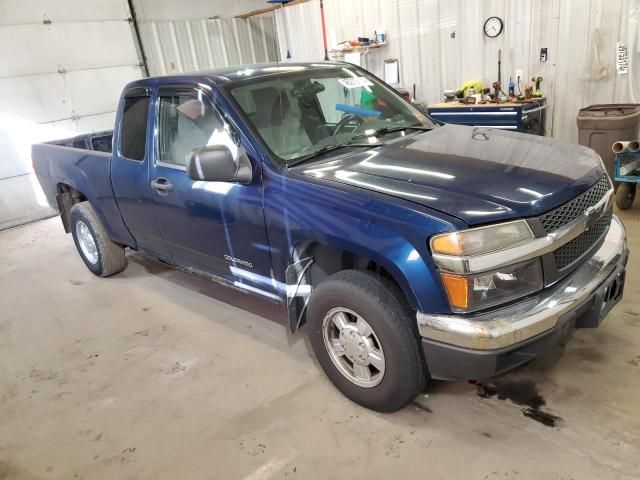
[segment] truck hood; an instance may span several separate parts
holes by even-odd
[[[414,202],[456,217],[471,225],[538,215],[569,201],[600,179],[604,172],[598,155],[589,148],[548,138],[507,131],[454,125],[446,125],[427,132],[418,134],[371,149],[348,154],[321,164],[295,167],[297,173],[379,192]]]

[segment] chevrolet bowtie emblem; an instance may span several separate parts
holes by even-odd
[[[585,210],[584,214],[586,218],[586,227],[585,231],[590,229],[595,225],[602,215],[606,204],[604,202],[597,205],[590,207]]]

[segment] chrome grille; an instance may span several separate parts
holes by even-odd
[[[594,205],[600,200],[611,187],[609,180],[605,173],[599,181],[585,192],[569,202],[539,217],[538,218],[547,233],[553,232],[576,219],[584,213],[586,209]]]
[[[609,228],[612,218],[612,211],[609,210],[590,228],[571,241],[554,251],[554,256],[557,269],[560,270],[570,265],[578,259],[593,246],[595,245],[602,236]]]

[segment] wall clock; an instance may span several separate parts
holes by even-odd
[[[498,17],[494,16],[490,17],[485,21],[483,29],[486,36],[490,38],[494,38],[498,36],[502,32],[504,25],[502,19]]]

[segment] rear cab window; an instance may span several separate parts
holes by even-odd
[[[119,153],[128,159],[138,161],[143,161],[146,153],[146,135],[148,114],[150,102],[150,97],[147,89],[142,89],[138,88],[126,93],[125,94],[124,104],[120,129]]]

